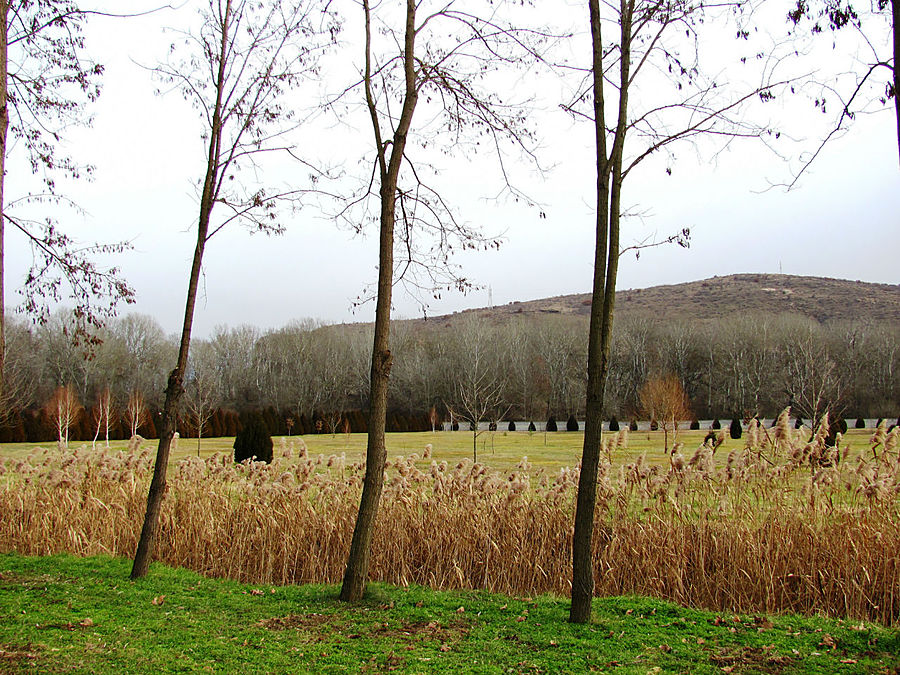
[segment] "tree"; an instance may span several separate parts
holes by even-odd
[[[212,416],[220,399],[220,384],[214,369],[214,365],[209,357],[210,347],[209,343],[203,343],[196,346],[190,359],[186,385],[186,391],[185,400],[191,424],[197,429],[197,453],[200,457],[201,441],[204,427]]]
[[[52,421],[57,433],[58,441],[63,447],[68,447],[69,429],[77,423],[84,410],[72,385],[68,384],[64,386],[59,386],[45,405],[45,410],[48,416]]]
[[[343,601],[360,600],[365,589],[373,529],[382,490],[386,452],[384,443],[389,379],[393,358],[390,347],[390,313],[393,284],[400,278],[415,288],[436,292],[441,287],[468,288],[469,282],[455,274],[448,261],[454,243],[462,241],[462,248],[497,245],[455,219],[441,195],[422,178],[427,164],[412,162],[408,142],[415,133],[412,119],[420,103],[437,123],[425,126],[422,143],[440,146],[436,134],[448,133],[447,148],[471,147],[463,142],[467,133],[485,136],[502,164],[501,141],[527,151],[527,118],[520,107],[500,101],[485,78],[498,67],[530,65],[536,54],[531,44],[539,33],[519,31],[502,24],[498,8],[492,8],[486,18],[471,15],[453,0],[430,8],[425,0],[406,0],[404,14],[383,3],[373,8],[368,0],[362,0],[365,32],[364,71],[360,82],[373,133],[376,157],[372,175],[361,197],[349,206],[364,205],[374,196],[378,207],[379,249],[374,332],[371,365],[366,470],[361,498],[340,596]],[[378,22],[375,35],[390,45],[386,57],[379,59],[373,41],[373,20]],[[396,267],[394,258],[395,236],[403,256]]]
[[[162,414],[160,437],[142,530],[131,574],[132,579],[145,576],[149,568],[166,481],[167,464],[186,373],[194,311],[204,250],[209,239],[228,225],[239,221],[256,232],[277,233],[283,229],[278,219],[278,208],[286,199],[296,203],[301,191],[271,192],[250,180],[260,175],[262,154],[291,150],[283,145],[285,132],[292,124],[293,111],[283,107],[281,95],[298,87],[314,71],[319,53],[334,40],[336,29],[317,0],[265,4],[242,0],[209,0],[201,14],[199,32],[186,34],[183,41],[173,48],[169,62],[158,67],[158,75],[182,91],[201,113],[207,145],[205,169],[199,203],[196,244],[189,278],[185,311],[176,364],[168,378]],[[213,219],[216,208],[226,215]]]
[[[719,63],[716,78],[706,77],[700,70],[698,29],[712,17],[705,6],[655,0],[626,0],[601,6],[612,16],[603,17],[599,0],[588,0],[592,59],[585,87],[576,94],[575,101],[591,101],[591,110],[583,115],[593,122],[596,154],[596,244],[588,345],[588,373],[584,445],[577,493],[573,548],[573,577],[570,622],[588,623],[593,592],[592,540],[601,442],[603,401],[608,372],[619,256],[622,192],[625,179],[647,158],[667,151],[676,142],[693,140],[704,134],[729,140],[739,137],[765,137],[769,129],[752,124],[743,114],[748,101],[774,98],[771,72],[762,72],[761,84],[737,93],[719,83],[728,79]],[[619,39],[604,43],[602,26],[616,26]],[[652,91],[642,91],[640,97],[632,95],[642,81],[649,80]],[[668,240],[687,245],[687,229]],[[639,142],[626,155],[626,136]],[[655,77],[654,71],[669,76]]]
[[[668,452],[668,439],[671,430],[674,442],[677,438],[678,422],[691,418],[691,413],[689,404],[680,380],[673,373],[663,376],[651,377],[640,390],[640,398],[642,411],[647,418],[657,421],[664,431],[664,452]]]
[[[85,57],[83,29],[88,12],[80,9],[74,0],[35,0],[12,3],[0,0],[0,401],[4,387],[4,336],[5,312],[3,257],[7,222],[28,241],[35,259],[20,289],[24,311],[43,324],[50,316],[51,307],[65,297],[73,303],[73,340],[90,350],[97,342],[96,330],[110,317],[115,315],[118,302],[133,303],[134,291],[121,279],[118,268],[97,266],[93,258],[117,254],[128,247],[124,244],[81,245],[61,230],[52,216],[47,216],[52,206],[70,204],[56,191],[56,178],[60,175],[70,178],[89,176],[91,169],[64,155],[59,146],[62,132],[71,125],[89,124],[90,118],[84,115],[85,105],[100,96],[99,80],[104,68]],[[21,147],[32,173],[42,173],[42,189],[26,189],[11,200],[5,186],[11,149]]]
[[[258,414],[252,416],[237,435],[233,445],[235,462],[241,462],[249,459],[262,462],[271,463],[273,456],[273,443],[270,432]]]
[[[105,433],[106,447],[109,448],[109,434],[114,414],[114,408],[112,402],[112,396],[108,384],[99,393],[93,408],[93,420],[95,424],[95,432],[92,444],[93,449],[96,449],[96,441],[100,434],[101,430],[105,429]]]
[[[139,428],[146,424],[149,419],[148,410],[144,398],[143,393],[137,390],[134,390],[129,394],[123,414],[123,418],[129,429],[129,437],[132,438],[137,435]]]
[[[742,428],[741,421],[736,417],[732,419],[729,429],[729,434],[732,439],[740,439],[742,435]]]
[[[485,325],[476,319],[470,319],[463,322],[458,330],[457,337],[459,341],[456,347],[456,365],[453,370],[453,398],[446,404],[454,417],[469,423],[469,427],[472,432],[473,461],[477,463],[477,438],[481,432],[480,425],[483,420],[494,421],[502,417],[505,412],[500,412],[504,404],[502,396],[505,384],[505,376],[504,371],[496,359],[496,351],[492,350],[495,345]]]

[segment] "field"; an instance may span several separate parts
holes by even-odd
[[[583,432],[534,433],[497,431],[480,433],[477,439],[478,461],[498,471],[511,471],[525,456],[534,467],[554,471],[564,467],[574,467],[580,460],[583,442]],[[432,459],[455,464],[464,459],[473,457],[472,432],[392,433],[385,435],[389,458],[417,453],[421,457],[427,443],[432,445]],[[311,456],[345,455],[347,463],[361,462],[365,456],[366,434],[322,434],[274,438],[276,454],[283,445],[302,440]],[[647,464],[667,466],[670,458],[663,452],[664,440],[663,431],[650,432],[645,431],[628,433],[627,447],[618,451],[612,459],[615,465],[628,464],[645,452]],[[0,458],[24,459],[37,448],[52,452],[56,452],[56,443],[22,443],[18,444],[0,444]],[[199,456],[206,459],[217,452],[225,454],[232,452],[234,438],[201,438]],[[198,456],[197,438],[180,438],[171,454],[170,465],[188,456]],[[850,429],[844,438],[853,453],[868,447],[873,431]],[[702,443],[707,431],[679,431],[677,441],[685,446],[682,452],[692,452]],[[731,439],[725,431],[723,444],[715,454],[723,457],[733,450],[743,448],[746,439]],[[112,450],[122,450],[128,447],[128,441],[111,441]],[[141,446],[154,452],[158,441],[147,439]],[[72,443],[71,448],[90,447],[90,443]]]
[[[596,600],[592,625],[567,624],[567,601],[549,596],[507,597],[481,592],[437,592],[415,586],[403,588],[374,583],[362,604],[338,603],[336,586],[281,586],[241,584],[154,564],[147,579],[126,582],[129,566],[125,558],[56,556],[36,558],[0,554],[0,673],[154,674],[176,672],[244,673],[575,673],[598,672],[633,673],[891,673],[900,666],[900,632],[871,624],[792,616],[733,615],[691,610],[653,599],[616,597]]]
[[[795,432],[784,423],[775,429],[750,429],[740,441],[725,439],[718,449],[699,444],[704,433],[680,433],[678,453],[663,455],[660,434],[606,435],[596,518],[595,580],[598,596],[643,595],[718,612],[819,614],[891,625],[900,622],[900,477],[898,431],[852,432],[835,449],[825,446],[824,437]],[[472,589],[517,596],[540,594],[568,595],[571,571],[570,544],[581,433],[536,434],[500,432],[479,436],[479,463],[472,463],[470,433],[389,434],[389,467],[370,560],[372,579],[400,586],[421,585],[436,589]],[[342,575],[361,488],[363,436],[319,436],[277,440],[273,464],[233,464],[229,439],[206,439],[197,458],[195,441],[181,439],[171,465],[157,551],[160,561],[211,576],[264,584],[338,583]],[[138,448],[3,448],[0,483],[0,550],[25,554],[134,555],[156,443],[146,441]]]

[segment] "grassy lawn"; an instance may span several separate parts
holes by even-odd
[[[551,471],[573,466],[580,460],[583,442],[583,432],[534,433],[497,431],[482,433],[476,438],[478,461],[498,470],[511,469],[526,455],[533,466]],[[386,437],[389,458],[417,453],[421,458],[427,443],[432,445],[432,459],[455,464],[464,458],[473,458],[473,434],[465,431],[453,432],[389,433]],[[311,455],[321,454],[325,456],[345,454],[349,463],[365,459],[366,434],[322,434],[284,438],[283,443],[296,445],[301,438]],[[614,454],[614,463],[628,463],[644,452],[650,464],[668,464],[668,456],[663,452],[664,440],[663,432],[629,432],[627,448]],[[35,447],[56,448],[55,443],[0,444],[0,458],[25,458]],[[203,438],[200,443],[200,456],[207,457],[217,452],[233,453],[233,438]],[[679,431],[678,442],[685,444],[682,453],[689,455],[702,443],[707,431]],[[181,438],[171,456],[171,461],[198,454],[197,439]],[[873,430],[850,430],[844,438],[851,446],[851,452],[867,446]],[[733,449],[744,447],[744,439],[732,440],[726,433],[726,441],[716,454],[721,461]],[[154,452],[158,441],[146,440],[141,446]],[[121,449],[127,447],[127,441],[113,441],[110,446]],[[275,453],[279,453],[283,437],[274,437]],[[88,442],[72,442],[69,447],[90,446]]]
[[[576,673],[595,672],[636,673],[895,673],[900,666],[900,631],[871,625],[793,616],[725,616],[687,609],[655,600],[619,597],[596,600],[592,625],[578,626],[567,624],[568,601],[552,597],[510,598],[478,592],[434,592],[420,587],[398,588],[373,584],[363,602],[349,606],[336,601],[337,587],[242,585],[154,564],[147,579],[129,582],[130,561],[106,557],[80,558],[65,556],[34,558],[0,554],[0,673],[333,673],[356,672]]]

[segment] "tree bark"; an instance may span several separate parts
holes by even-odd
[[[602,408],[609,363],[619,251],[619,220],[622,180],[622,157],[627,119],[627,99],[630,65],[630,46],[632,1],[623,0],[621,4],[621,46],[618,121],[611,156],[607,157],[603,78],[603,50],[599,0],[589,0],[591,31],[595,136],[597,165],[596,239],[593,286],[588,343],[588,375],[584,442],[576,505],[573,540],[573,573],[572,598],[569,621],[575,623],[586,623],[590,621],[594,582],[593,578],[592,541],[602,429]]]
[[[386,460],[385,434],[388,388],[392,359],[390,349],[390,315],[393,279],[393,251],[398,179],[406,142],[417,100],[415,65],[415,0],[407,0],[404,52],[406,90],[401,113],[391,144],[390,162],[387,161],[387,146],[382,140],[381,130],[371,82],[371,39],[369,2],[364,0],[366,39],[365,92],[377,148],[380,179],[380,215],[379,270],[370,383],[370,403],[365,474],[362,495],[340,594],[342,601],[357,601],[363,597],[367,582],[372,538],[382,490]]]
[[[231,0],[227,0],[216,83],[217,93],[210,139],[207,168],[201,200],[197,240],[190,276],[182,331],[177,362],[169,377],[159,433],[159,443],[143,526],[131,573],[131,579],[143,578],[148,572],[154,549],[161,505],[165,492],[168,460],[175,429],[178,404],[184,392],[183,379],[187,364],[194,311],[204,250],[207,239],[218,174],[222,132],[221,114],[230,23]]]

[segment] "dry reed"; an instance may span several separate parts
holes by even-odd
[[[687,457],[678,446],[666,471],[639,458],[626,466],[604,461],[600,470],[596,527],[596,592],[601,595],[638,593],[720,611],[817,613],[900,624],[900,470],[896,434],[877,434],[878,449],[847,458],[847,449],[826,447],[824,433],[804,439],[781,423],[772,432],[754,427],[745,448],[717,458],[713,447],[702,445]],[[511,594],[568,593],[570,589],[570,551],[577,467],[551,474],[533,470],[527,459],[505,475],[466,460],[454,466],[412,455],[389,463],[371,558],[371,578],[398,584],[422,584],[437,588],[479,588]],[[272,464],[234,464],[230,457],[186,458],[173,466],[163,506],[157,556],[167,564],[191,568],[205,574],[268,583],[338,582],[342,576],[365,469],[341,456],[308,456],[305,447],[285,446]],[[142,520],[151,468],[149,452],[136,448],[123,452],[84,448],[61,452],[37,451],[25,460],[0,462],[0,550],[34,554],[55,553],[133,555]],[[611,437],[604,449],[613,460],[624,439]]]

